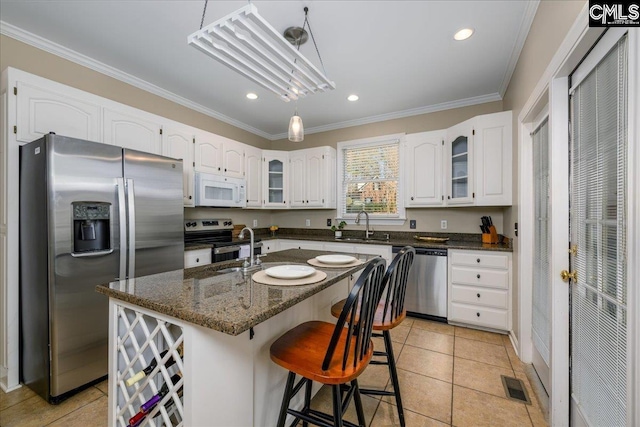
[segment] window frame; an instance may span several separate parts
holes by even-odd
[[[398,211],[397,215],[369,214],[370,218],[369,223],[375,225],[403,225],[406,221],[406,213],[404,195],[404,177],[403,173],[404,159],[404,145],[405,133],[399,133],[374,137],[338,142],[337,147],[336,189],[337,203],[337,220],[347,222],[347,224],[354,224],[357,214],[347,214],[345,205],[346,197],[343,197],[344,189],[343,177],[344,175],[344,150],[362,147],[370,147],[380,145],[388,145],[394,142],[398,144],[398,157],[397,198],[396,202]]]

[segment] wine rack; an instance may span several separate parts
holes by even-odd
[[[139,416],[136,426],[182,426],[184,417],[182,394],[184,379],[181,374],[184,370],[182,357],[183,341],[183,328],[173,322],[150,315],[119,304],[114,304],[116,323],[116,342],[114,358],[116,371],[115,386],[115,414],[113,414],[114,426],[127,427],[133,417]],[[138,415],[142,406],[151,399],[158,400],[155,396],[161,394],[159,401],[142,415]],[[146,368],[150,372],[133,384],[127,385],[127,381]]]

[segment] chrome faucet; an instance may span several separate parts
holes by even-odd
[[[247,269],[253,267],[257,264],[254,259],[254,231],[249,227],[244,227],[241,231],[238,236],[239,239],[245,239],[245,231],[248,231],[250,235],[250,253],[249,262],[245,261],[243,268]]]
[[[367,239],[372,235],[374,234],[374,231],[370,231],[369,228],[369,216],[367,212],[363,210],[358,213],[354,223],[359,224],[360,222],[361,213],[365,215],[365,239]]]

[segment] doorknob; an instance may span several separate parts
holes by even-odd
[[[575,282],[577,282],[577,272],[575,271],[571,273],[566,270],[562,270],[560,274],[561,277],[564,282],[568,282],[570,278],[571,279]]]

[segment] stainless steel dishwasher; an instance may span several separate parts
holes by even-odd
[[[447,316],[447,249],[436,249],[416,248],[416,255],[408,279],[405,301],[405,308],[408,314],[420,317],[429,318],[436,320],[446,320]],[[403,247],[393,247],[393,253],[399,252]]]

